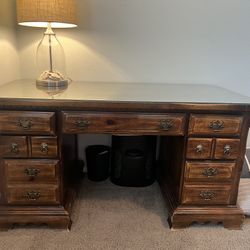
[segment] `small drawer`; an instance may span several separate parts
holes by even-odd
[[[185,118],[185,114],[151,114],[129,113],[107,113],[105,112],[101,113],[67,112],[63,112],[63,133],[111,133],[116,134],[116,132],[120,134],[156,134],[169,135],[167,134],[176,135],[184,135]]]
[[[0,111],[0,134],[30,134],[53,135],[55,132],[55,114],[52,112],[45,112],[13,111]]]
[[[0,136],[0,155],[1,153],[2,157],[11,158],[26,158],[29,156],[28,151],[27,141],[27,137],[23,136]]]
[[[37,158],[55,158],[58,156],[57,143],[57,137],[31,137],[31,143],[32,153],[32,157]]]
[[[32,183],[57,183],[58,181],[59,161],[57,160],[4,160],[5,172],[5,173],[7,184],[14,183],[27,183],[25,184]]]
[[[236,163],[214,162],[197,162],[187,161],[185,165],[185,181],[188,182],[202,182],[206,181],[206,182],[227,181],[232,181],[234,174]]]
[[[182,204],[191,205],[204,205],[202,204],[211,205],[221,205],[230,204],[230,196],[231,186],[229,185],[185,185],[183,190],[182,199]]]
[[[230,135],[239,136],[240,134],[243,121],[243,117],[241,116],[219,115],[200,115],[192,114],[190,118],[189,127],[189,135],[221,135]]]
[[[236,159],[239,157],[240,143],[240,139],[216,139],[216,144],[214,156],[215,159]]]
[[[7,203],[11,205],[50,205],[59,204],[59,190],[57,185],[24,185],[20,186],[16,185],[14,186],[8,186],[7,191]]]
[[[212,138],[190,138],[188,139],[186,157],[189,159],[210,159],[212,154]]]

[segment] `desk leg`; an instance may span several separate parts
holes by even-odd
[[[41,211],[41,214],[37,213],[33,213],[27,214],[22,210],[23,211],[18,211],[16,215],[12,215],[11,211],[9,214],[10,215],[0,216],[0,231],[5,231],[9,229],[11,229],[16,225],[20,226],[33,225],[45,225],[51,228],[64,229],[70,229],[71,225],[71,220],[68,214],[61,215],[63,214],[57,215],[45,215]]]
[[[222,223],[226,229],[230,229],[239,230],[244,220],[244,216],[242,210],[236,207],[209,207],[205,208],[193,207],[189,207],[179,206],[173,213],[169,218],[169,222],[172,229],[179,229],[187,227],[194,223],[203,224],[211,223],[216,224]]]
[[[169,214],[168,221],[171,229],[182,229],[187,227],[194,223],[203,224],[209,223],[218,224],[218,223],[223,224],[225,228],[230,229],[235,229],[233,230],[241,229],[241,227],[245,217],[242,210],[236,206],[211,206],[207,207],[191,206],[178,205],[174,197],[169,191],[166,183],[159,183],[168,208]]]

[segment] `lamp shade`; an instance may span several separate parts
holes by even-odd
[[[17,0],[17,20],[19,25],[35,27],[47,27],[48,23],[50,23],[52,28],[71,28],[77,26],[76,13],[76,7],[75,0]]]

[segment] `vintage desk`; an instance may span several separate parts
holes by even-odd
[[[0,86],[0,228],[7,228],[16,223],[45,223],[53,227],[67,228],[71,225],[70,213],[72,202],[75,196],[72,187],[75,182],[76,170],[74,163],[77,157],[77,134],[91,133],[99,134],[146,135],[157,135],[160,139],[160,150],[157,171],[158,181],[169,210],[169,222],[172,228],[183,228],[194,222],[222,222],[226,228],[239,229],[244,219],[242,210],[236,205],[239,181],[243,162],[250,119],[250,98],[213,86],[199,85],[156,84],[73,82],[64,92],[58,93],[45,92],[36,88],[35,80],[19,80]]]

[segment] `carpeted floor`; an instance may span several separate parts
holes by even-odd
[[[162,249],[181,250],[195,250],[199,249],[204,250],[246,250],[250,249],[250,220],[246,219],[243,226],[243,230],[235,231],[226,230],[220,225],[207,225],[201,226],[195,225],[185,230],[171,231],[168,226],[167,221],[167,212],[157,184],[144,188],[127,188],[116,186],[107,181],[100,183],[93,183],[85,179],[83,183],[79,200],[75,204],[73,218],[73,223],[71,231],[49,229],[45,227],[39,228],[32,227],[28,228],[18,228],[5,232],[0,232],[0,250],[48,250],[52,249],[65,250],[76,250],[80,249],[87,250],[117,249],[122,250],[158,250]]]

